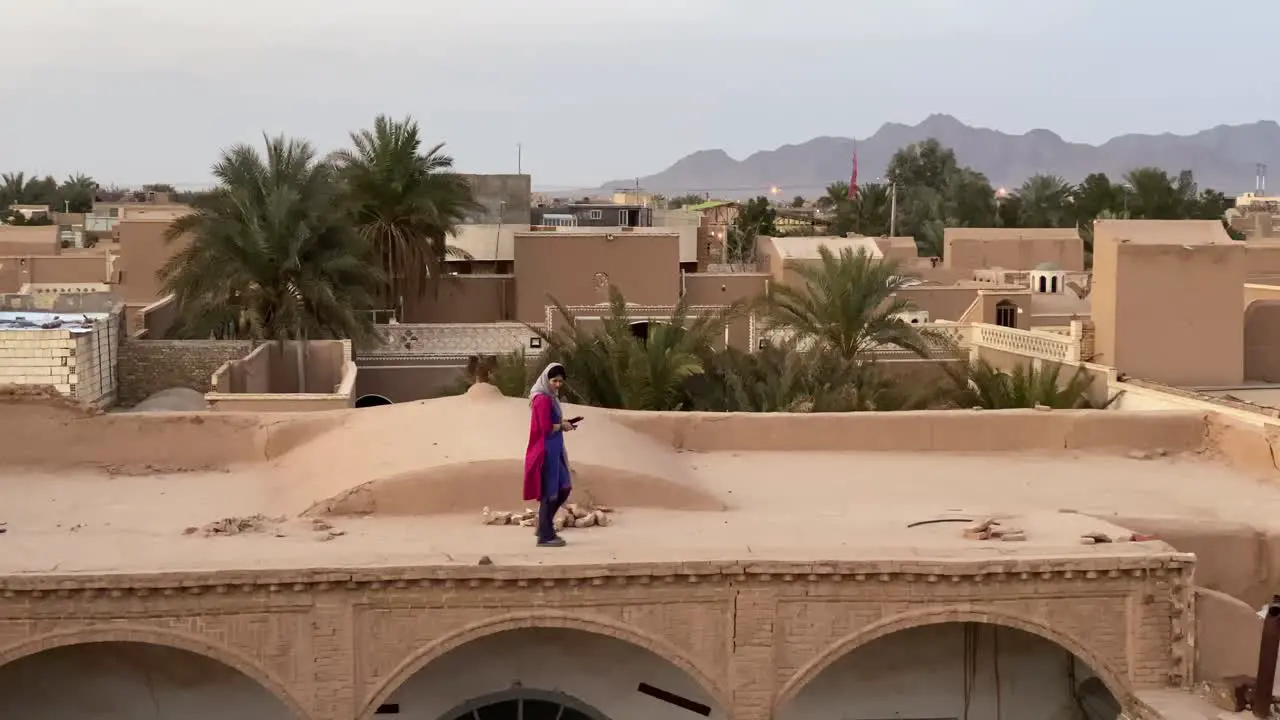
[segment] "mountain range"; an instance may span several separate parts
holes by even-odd
[[[1157,135],[1125,134],[1098,146],[1069,142],[1050,130],[1038,129],[1019,135],[969,126],[949,115],[933,114],[915,126],[887,122],[873,136],[857,140],[860,183],[872,182],[882,175],[892,155],[907,144],[932,138],[955,151],[959,162],[984,173],[995,187],[1015,188],[1032,175],[1050,172],[1076,183],[1092,172],[1103,172],[1115,180],[1136,167],[1157,166],[1173,174],[1185,169],[1192,170],[1200,187],[1218,190],[1230,195],[1255,189],[1256,164],[1264,163],[1280,172],[1280,125],[1270,120],[1241,125],[1222,125],[1184,137],[1168,133]],[[738,161],[722,150],[702,150],[686,156],[659,173],[639,178],[640,186],[647,191],[673,195],[693,193],[733,199],[763,194],[775,186],[784,197],[820,195],[829,183],[849,180],[854,139],[837,137],[817,137],[803,143],[755,153]],[[605,183],[600,191],[634,187],[635,179]]]

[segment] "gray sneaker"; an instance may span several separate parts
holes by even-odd
[[[538,547],[564,547],[566,544],[564,538],[556,537],[551,539],[543,541],[539,541],[537,544]]]

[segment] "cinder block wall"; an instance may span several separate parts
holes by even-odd
[[[31,385],[50,385],[64,395],[71,395],[77,345],[77,339],[67,330],[9,330],[0,332],[0,384]]]
[[[107,407],[115,401],[116,389],[115,365],[119,355],[118,348],[119,317],[113,314],[109,319],[97,322],[91,331],[76,333],[66,330],[13,330],[0,332],[0,384],[37,385],[52,386],[60,393],[94,407]]]
[[[131,407],[157,391],[175,387],[186,387],[205,394],[211,390],[211,376],[223,363],[241,358],[253,351],[253,342],[248,340],[137,340],[127,339],[120,347],[120,359],[117,370],[120,384],[118,404]]]

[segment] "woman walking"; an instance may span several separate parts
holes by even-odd
[[[557,396],[564,382],[566,371],[560,363],[551,363],[543,371],[530,391],[531,423],[524,472],[524,500],[529,501],[536,500],[540,502],[537,529],[537,546],[542,547],[563,547],[566,542],[555,532],[554,521],[556,513],[567,500],[571,491],[571,480],[563,434],[574,430],[576,426],[564,419]]]

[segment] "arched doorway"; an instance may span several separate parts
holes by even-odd
[[[381,395],[373,394],[366,394],[357,399],[354,406],[356,408],[365,408],[383,406],[394,404],[391,400]]]
[[[1053,641],[1027,631],[1001,625],[972,622],[949,622],[908,628],[877,637],[834,660],[784,701],[775,717],[779,720],[799,720],[818,717],[922,719],[926,718],[1044,718],[1048,720],[1117,720],[1122,704],[1086,663]]]
[[[1018,311],[1017,305],[1007,300],[1000,300],[995,307],[995,324],[999,326],[1014,328],[1018,327],[1017,319]]]
[[[537,690],[513,689],[469,701],[445,713],[439,720],[523,720],[609,720],[604,714],[570,695],[560,692]]]
[[[219,720],[229,717],[252,718],[256,720],[295,720],[299,715],[262,684],[234,668],[210,657],[170,646],[130,641],[105,641],[63,645],[35,652],[0,666],[0,696],[6,718],[89,718]]]
[[[650,720],[655,717],[723,720],[724,710],[697,678],[655,651],[610,635],[565,627],[517,627],[482,635],[442,653],[410,674],[389,680],[388,687],[375,695],[376,708],[393,707],[398,714],[426,720],[475,720],[472,711],[482,720],[538,720],[556,704],[565,711],[559,720]],[[379,714],[367,712],[363,720],[373,720]],[[524,716],[512,714],[523,709]]]

